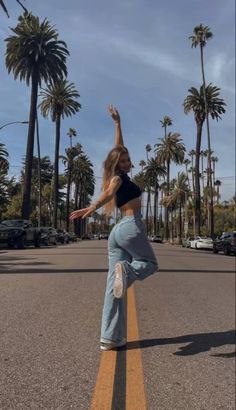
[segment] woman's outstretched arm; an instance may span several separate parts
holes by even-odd
[[[115,195],[122,182],[121,178],[118,176],[114,176],[111,180],[110,184],[107,190],[99,197],[98,201],[86,208],[80,209],[75,211],[71,213],[69,219],[71,220],[76,219],[82,217],[82,219],[89,216],[95,212],[98,209],[104,205],[112,199]]]
[[[122,135],[121,124],[120,116],[118,111],[111,103],[108,107],[108,111],[110,112],[111,116],[115,123],[115,145],[120,145],[124,146],[123,137]]]

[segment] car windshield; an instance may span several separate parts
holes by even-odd
[[[24,221],[22,220],[5,220],[7,221],[2,221],[2,225],[10,227],[23,227]]]

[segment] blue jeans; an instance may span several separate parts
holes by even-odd
[[[110,234],[108,242],[109,265],[102,318],[101,333],[101,338],[114,341],[119,341],[126,337],[126,298],[116,299],[113,295],[113,286],[115,277],[114,270],[115,264],[119,261],[125,261],[125,268],[127,275],[127,286],[130,287],[135,280],[143,280],[158,270],[158,264],[155,255],[147,237],[145,231],[141,213],[130,216],[124,216],[118,224],[114,226]]]

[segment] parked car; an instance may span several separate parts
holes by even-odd
[[[99,239],[103,239],[108,240],[109,236],[109,233],[100,233],[99,238]]]
[[[159,235],[151,235],[149,238],[151,242],[162,243],[163,241],[162,237]]]
[[[41,244],[48,246],[49,245],[56,245],[57,243],[57,233],[55,229],[51,227],[42,227],[40,228],[41,236]]]
[[[212,238],[204,237],[197,236],[194,240],[190,241],[190,247],[196,249],[213,249],[213,242]]]
[[[40,229],[33,227],[31,222],[28,220],[23,220],[17,219],[19,220],[6,220],[1,222],[0,227],[0,243],[6,244],[10,247],[16,247],[19,249],[24,249],[27,245],[32,244],[36,247],[40,247],[41,235]]]
[[[62,244],[69,243],[69,233],[62,229],[58,229],[56,230],[57,232],[57,242],[61,243]]]
[[[76,242],[77,241],[77,237],[75,233],[73,232],[69,232],[69,241],[74,242]]]
[[[191,240],[192,241],[195,239],[192,237],[188,237],[190,238],[185,238],[187,239],[183,238],[182,241],[182,247],[190,248],[191,244]]]
[[[225,255],[229,255],[233,252],[236,256],[236,231],[231,231],[233,232],[224,232],[221,236],[221,237],[214,240],[213,247],[213,252],[216,253],[220,252],[222,251]]]

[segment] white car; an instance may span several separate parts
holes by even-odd
[[[196,249],[213,249],[213,240],[211,238],[207,237],[203,237],[197,236],[195,239],[190,242],[190,247]]]

